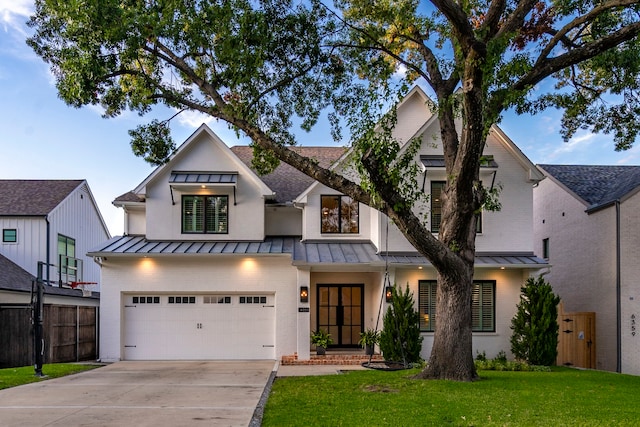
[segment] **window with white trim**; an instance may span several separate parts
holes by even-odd
[[[472,332],[495,332],[495,295],[496,281],[474,281],[472,291]],[[420,318],[420,331],[431,332],[435,331],[436,314],[436,303],[437,281],[433,280],[424,280],[419,282],[419,292],[418,299]]]

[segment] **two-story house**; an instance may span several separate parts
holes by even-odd
[[[424,334],[422,357],[427,358],[431,350],[435,312],[436,271],[426,259],[421,257],[384,215],[314,181],[284,163],[269,175],[260,177],[250,168],[251,147],[228,147],[204,124],[178,148],[167,164],[159,167],[134,189],[113,201],[125,211],[125,235],[116,237],[90,252],[102,265],[101,357],[102,361],[148,359],[276,359],[297,354],[298,360],[310,359],[310,332],[320,328],[330,332],[336,348],[356,347],[361,331],[376,326],[379,314],[386,308],[386,287],[393,284],[410,287],[421,315],[421,328]],[[484,183],[502,184],[502,211],[483,213],[478,230],[474,298],[474,348],[491,356],[502,350],[509,352],[510,322],[516,310],[520,288],[529,275],[548,264],[533,255],[532,208],[532,186],[543,176],[500,129],[493,127],[484,152],[490,160],[480,174]],[[415,158],[423,171],[416,184],[430,194],[428,222],[437,235],[439,223],[439,195],[446,177],[441,148],[438,144],[439,123],[428,108],[428,98],[420,88],[414,88],[398,107],[397,138],[404,142],[419,136],[424,143]],[[350,176],[348,149],[329,147],[298,147],[301,153]]]
[[[34,277],[40,276],[46,286],[70,289],[70,284],[77,282],[93,282],[96,284],[84,286],[87,291],[99,291],[100,267],[94,262],[93,258],[86,255],[87,251],[111,237],[86,180],[0,180],[0,229],[2,233],[2,239],[0,243],[0,255]],[[30,283],[12,283],[10,288],[8,284],[4,290],[0,290],[1,302],[29,302]],[[47,287],[45,294],[50,295],[56,293]],[[69,294],[64,292],[57,292],[61,295]],[[26,292],[26,298],[22,293]]]
[[[534,226],[535,252],[554,266],[546,277],[562,300],[566,312],[595,312],[595,338],[588,342],[589,337],[582,338],[583,344],[595,346],[595,368],[632,374],[640,374],[640,286],[638,282],[640,267],[638,260],[640,253],[640,166],[562,165],[538,165],[547,177],[534,190]]]
[[[44,359],[47,363],[95,359],[97,354],[97,317],[99,302],[100,267],[85,252],[111,237],[86,181],[82,180],[0,180],[0,229],[2,236],[0,245],[0,367],[24,366],[33,363],[34,326],[33,307],[39,301],[42,308]],[[42,298],[38,300],[36,282],[38,276],[42,284]],[[96,283],[74,286],[80,282]]]

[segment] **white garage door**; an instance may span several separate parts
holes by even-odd
[[[274,296],[261,294],[241,295],[197,295],[193,294],[153,295],[134,294],[124,296],[124,360],[199,360],[222,359],[275,359],[275,317]]]

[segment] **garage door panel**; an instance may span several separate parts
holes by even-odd
[[[175,296],[169,304],[170,296],[161,296],[158,304],[147,304],[133,303],[135,296],[125,295],[124,322],[124,351],[123,358],[127,360],[186,360],[209,359],[275,359],[275,311],[273,295],[225,296],[195,295],[193,303],[177,304]],[[143,297],[138,296],[138,302]],[[249,297],[251,304],[247,303]]]

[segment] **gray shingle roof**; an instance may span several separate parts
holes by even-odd
[[[552,165],[544,164],[539,166],[547,173],[565,186],[588,204],[590,210],[621,199],[640,185],[640,166],[614,166],[582,165]]]
[[[82,180],[0,180],[0,215],[5,216],[44,216],[48,214],[57,206],[75,189],[85,181]]]
[[[276,193],[276,203],[282,203],[291,202],[312,184],[314,180],[286,163],[282,162],[272,173],[260,177],[267,186]],[[301,155],[316,160],[320,166],[327,168],[337,161],[347,150],[343,147],[306,147],[297,146],[289,148]],[[251,163],[253,155],[252,147],[248,146],[235,146],[230,149],[240,160],[253,170]]]
[[[31,292],[32,286],[32,282],[36,278],[3,255],[0,255],[0,281],[0,289],[9,291],[24,292],[22,293]],[[81,289],[62,288],[55,286],[44,286],[44,293],[48,295],[56,295],[83,298]],[[99,299],[99,293],[97,292],[93,292],[90,298]]]
[[[140,197],[131,191],[127,192],[122,195],[117,197],[114,201],[115,202],[133,202],[140,203],[145,201],[144,197]]]

